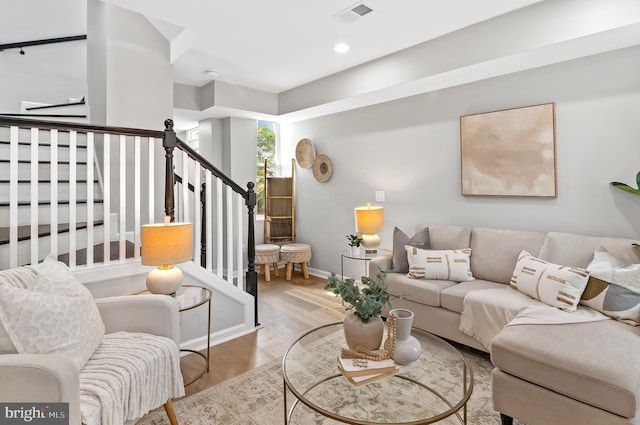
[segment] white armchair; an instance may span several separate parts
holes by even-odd
[[[4,402],[69,402],[69,424],[75,425],[81,423],[81,382],[83,370],[79,372],[73,362],[61,356],[45,354],[1,354],[0,359],[0,399]],[[131,295],[97,299],[96,303],[105,326],[105,335],[118,331],[139,332],[170,338],[176,343],[176,353],[180,342],[178,308],[176,301],[171,297],[163,295]],[[177,424],[171,398],[184,395],[181,376],[169,392],[170,396],[163,403],[171,424]],[[148,388],[149,391],[157,392],[158,388]]]

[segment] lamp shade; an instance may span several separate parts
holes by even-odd
[[[383,207],[379,206],[372,206],[368,203],[367,206],[357,207],[354,209],[356,229],[357,232],[363,234],[373,234],[382,230],[384,223],[384,214]]]
[[[155,266],[166,265],[171,265],[191,260],[193,256],[192,239],[192,223],[173,223],[163,223],[143,225],[141,231],[141,263],[144,265],[151,265]]]

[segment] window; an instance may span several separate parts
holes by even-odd
[[[197,152],[199,151],[199,128],[197,127],[186,132],[186,143]]]
[[[264,164],[266,159],[268,166],[268,176],[275,176],[276,144],[276,124],[268,121],[258,121],[257,126],[257,174],[255,191],[257,197],[256,214],[264,214],[265,201],[264,196],[265,181]]]

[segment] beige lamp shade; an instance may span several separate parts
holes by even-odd
[[[384,216],[383,207],[379,206],[372,206],[368,203],[367,206],[357,207],[354,209],[355,217],[356,231],[363,234],[373,234],[382,230],[384,223]]]
[[[356,207],[354,210],[356,227],[356,231],[362,235],[362,246],[366,252],[372,253],[375,252],[380,245],[381,241],[380,237],[375,234],[383,229],[384,221],[384,216],[383,207],[379,206],[371,206],[368,202],[367,206],[361,207]]]
[[[191,260],[193,256],[192,243],[192,223],[173,223],[163,223],[143,225],[141,231],[141,253],[143,265],[171,265]]]

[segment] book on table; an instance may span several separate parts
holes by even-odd
[[[367,384],[392,375],[396,374],[399,370],[397,367],[395,370],[379,373],[375,373],[370,375],[356,376],[349,376],[345,375],[345,377],[349,382],[355,386],[359,386]]]
[[[345,359],[338,356],[338,366],[341,372],[348,377],[355,377],[376,375],[390,372],[394,372],[398,370],[396,365],[392,359],[387,359],[375,361],[373,360],[367,360],[354,358],[350,359]]]

